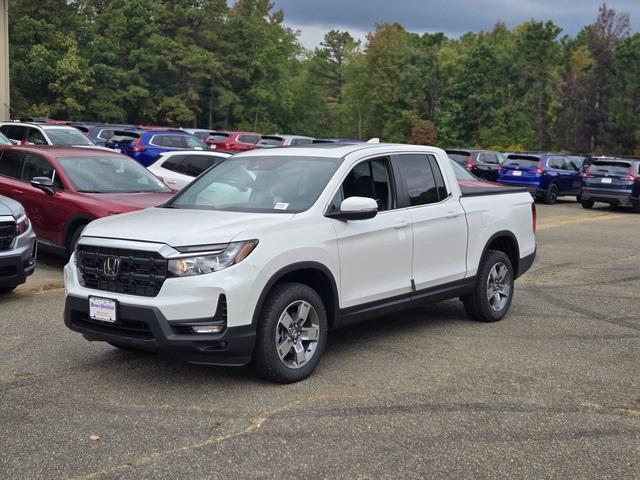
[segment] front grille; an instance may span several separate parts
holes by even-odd
[[[109,248],[80,245],[77,252],[77,267],[84,286],[91,289],[141,296],[153,297],[158,294],[167,276],[168,261],[159,254],[155,252]],[[105,261],[113,257],[120,259],[119,271],[113,279],[105,273]]]
[[[0,222],[0,251],[8,250],[11,247],[16,236],[16,226],[15,222]]]

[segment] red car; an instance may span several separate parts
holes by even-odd
[[[84,227],[94,219],[142,209],[163,203],[172,196],[171,190],[160,180],[135,161],[126,156],[114,152],[82,148],[47,146],[0,146],[0,194],[18,200],[25,208],[41,245],[54,248],[58,252],[70,255]]]
[[[255,148],[257,143],[261,138],[261,134],[250,132],[229,132],[217,131],[212,133],[204,140],[210,147],[212,149],[233,153],[251,150]]]

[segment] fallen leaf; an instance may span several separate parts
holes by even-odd
[[[93,434],[89,436],[89,438],[90,440],[96,442],[94,441],[99,441],[100,439],[101,438],[97,435]]]

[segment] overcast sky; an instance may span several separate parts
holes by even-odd
[[[410,31],[421,33],[428,32],[444,32],[450,36],[457,36],[465,32],[491,29],[498,20],[503,20],[510,28],[526,20],[552,20],[563,29],[563,34],[575,35],[582,27],[594,21],[601,1],[585,0],[273,0],[277,8],[284,9],[286,25],[301,31],[300,40],[305,47],[313,48],[319,44],[326,32],[332,29],[349,30],[355,37],[363,39],[367,32],[372,30],[376,22],[398,22]],[[640,0],[612,0],[606,4],[619,12],[631,13],[632,30],[636,31],[640,21]]]

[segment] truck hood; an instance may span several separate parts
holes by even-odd
[[[235,239],[242,231],[250,229],[254,231],[261,228],[271,228],[292,218],[293,214],[248,213],[221,211],[153,208],[145,210],[103,218],[90,223],[84,231],[83,236],[97,237],[161,243],[176,247],[181,246],[227,243]],[[249,238],[238,238],[238,240],[244,240]]]
[[[18,202],[10,198],[0,195],[0,216],[12,216],[17,219],[24,215],[25,211],[22,205]]]

